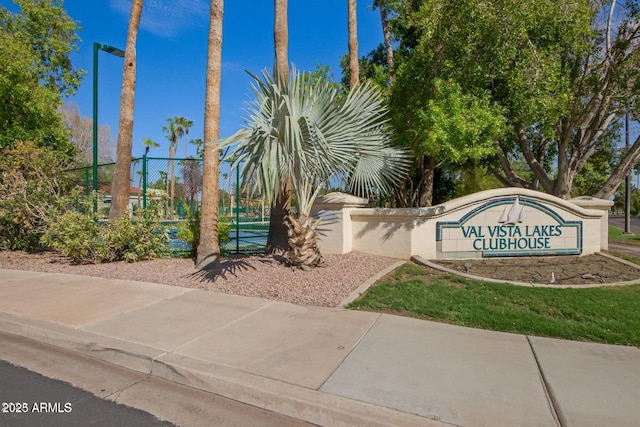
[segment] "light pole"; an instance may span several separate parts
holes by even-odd
[[[107,45],[94,42],[93,45],[93,181],[93,189],[96,193],[98,190],[98,51],[101,50],[119,57],[124,57],[125,52],[117,48]]]
[[[624,234],[633,234],[631,230],[631,176],[632,170],[627,175],[625,179],[625,219]],[[627,112],[625,115],[625,139],[626,151],[629,152],[629,115]]]

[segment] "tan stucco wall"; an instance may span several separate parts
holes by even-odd
[[[388,209],[382,208],[358,208],[351,204],[347,208],[337,204],[337,210],[332,210],[332,204],[325,201],[313,211],[324,218],[319,227],[321,238],[319,242],[320,250],[324,253],[343,253],[355,251],[405,259],[417,255],[426,259],[445,258],[464,258],[481,256],[481,253],[462,250],[470,244],[446,238],[437,242],[436,223],[441,222],[454,222],[491,201],[501,200],[506,197],[521,196],[546,206],[566,221],[580,221],[582,225],[582,255],[593,254],[607,248],[607,212],[611,202],[597,199],[568,201],[535,191],[523,189],[507,188],[477,193],[429,208]],[[472,218],[476,224],[495,223],[497,208],[480,213]],[[577,239],[569,227],[561,237],[556,238],[555,243],[561,244],[561,239],[566,239],[568,243]],[[542,215],[534,209],[528,209],[529,223],[533,224],[537,221],[536,217]]]

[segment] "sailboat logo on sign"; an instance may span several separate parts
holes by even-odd
[[[513,225],[519,223],[523,223],[525,219],[525,213],[523,208],[520,204],[519,197],[517,197],[513,205],[510,208],[509,206],[505,207],[498,221],[499,223],[504,224],[509,224]]]
[[[580,254],[582,250],[582,221],[566,221],[548,205],[536,199],[518,196],[511,196],[491,200],[466,213],[459,221],[437,222],[436,227],[436,238],[440,243],[440,252],[456,252],[460,255],[465,253],[471,256],[493,257],[502,256],[521,256],[567,254]]]

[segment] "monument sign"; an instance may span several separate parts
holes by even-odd
[[[548,205],[524,196],[510,196],[490,200],[468,212],[456,221],[437,221],[436,226],[436,240],[440,246],[440,251],[444,255],[448,252],[486,257],[549,255],[576,255],[582,253],[582,243],[583,223],[579,220],[566,220]]]

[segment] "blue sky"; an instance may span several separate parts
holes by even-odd
[[[137,79],[135,97],[133,156],[140,156],[144,150],[141,138],[148,137],[161,144],[160,148],[152,149],[150,156],[168,156],[168,144],[162,129],[168,118],[181,114],[194,122],[188,138],[203,138],[203,127],[209,0],[145,0],[137,42]],[[250,78],[244,70],[256,73],[273,66],[273,0],[226,0],[223,27],[223,67],[221,83],[221,137],[229,136],[244,124],[246,104],[250,99]],[[340,57],[348,52],[347,17],[347,0],[326,0],[318,2],[290,0],[288,13],[289,23],[289,61],[302,71],[315,71],[317,63],[330,66],[336,80],[341,79]],[[82,28],[79,35],[82,40],[79,52],[72,55],[74,67],[88,71],[76,95],[68,100],[78,104],[82,115],[92,117],[92,81],[93,41],[125,49],[131,0],[64,0],[64,9]],[[122,59],[100,50],[98,71],[99,81],[99,125],[109,125],[114,145],[117,137]],[[358,6],[359,57],[365,55],[383,41],[379,11],[371,9],[372,0],[360,0]],[[0,0],[3,5],[16,10],[9,0]],[[178,147],[178,156],[184,156],[184,145]],[[195,154],[195,148],[190,146],[189,155]]]

